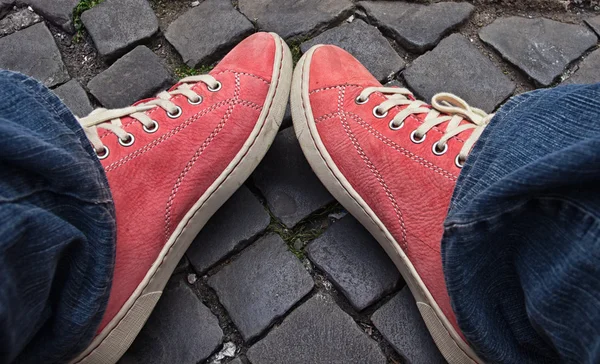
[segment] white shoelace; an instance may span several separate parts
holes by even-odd
[[[423,101],[416,100],[411,92],[405,88],[387,87],[369,87],[364,89],[356,99],[356,103],[364,104],[373,93],[379,92],[385,95],[388,99],[373,109],[373,114],[378,118],[384,118],[393,107],[400,106],[407,106],[390,121],[389,127],[394,130],[398,130],[404,126],[405,119],[411,115],[422,114],[427,114],[422,124],[411,133],[411,140],[416,143],[422,143],[425,139],[427,132],[441,124],[448,122],[446,129],[442,138],[433,144],[433,152],[437,155],[443,155],[448,150],[448,140],[468,130],[474,129],[465,142],[455,160],[456,164],[460,169],[474,145],[494,115],[477,108],[472,107],[465,101],[452,93],[438,93],[432,99],[431,107]],[[460,124],[464,120],[469,122]]]
[[[108,148],[102,143],[98,133],[98,128],[106,129],[117,135],[119,139],[119,143],[124,146],[129,146],[133,144],[134,140],[134,136],[123,129],[121,118],[126,117],[130,117],[142,123],[144,130],[148,133],[153,133],[157,131],[159,127],[158,122],[150,118],[146,113],[148,111],[158,107],[166,111],[169,117],[175,119],[182,114],[182,109],[170,100],[177,95],[182,95],[186,97],[189,103],[195,105],[199,104],[203,101],[202,97],[192,90],[192,85],[202,82],[208,86],[209,91],[215,92],[221,89],[221,84],[213,77],[209,75],[199,75],[184,78],[180,80],[180,85],[175,89],[171,91],[164,91],[158,94],[155,99],[133,106],[117,109],[108,109],[100,108],[95,110],[86,117],[78,119],[95,150],[99,158],[103,159],[107,157],[109,152]]]

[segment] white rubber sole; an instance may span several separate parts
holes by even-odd
[[[291,93],[291,109],[295,131],[303,151],[314,172],[329,191],[348,211],[362,223],[377,240],[394,262],[407,283],[415,299],[419,310],[437,346],[445,358],[450,364],[475,363],[484,363],[462,339],[442,312],[418,274],[411,262],[382,222],[368,205],[354,189],[335,164],[326,149],[317,131],[309,99],[309,78],[312,53],[322,45],[317,45],[310,49],[299,61],[294,72]]]
[[[144,279],[119,312],[93,341],[86,350],[70,363],[103,364],[115,364],[129,347],[142,328],[159,299],[166,284],[178,263],[193,240],[209,219],[236,190],[242,185],[262,159],[275,138],[284,115],[289,95],[293,64],[290,50],[286,44],[278,35],[271,33],[277,44],[274,69],[270,88],[260,116],[250,136],[240,151],[217,180],[210,187],[188,212],[179,224]]]

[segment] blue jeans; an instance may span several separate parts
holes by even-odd
[[[93,337],[107,303],[111,282],[115,250],[115,221],[112,199],[103,170],[81,128],[71,113],[54,94],[39,83],[22,75],[0,70],[0,363],[16,362],[29,363],[62,363],[86,348]]]
[[[489,362],[528,363],[552,362],[600,363],[600,84],[585,86],[576,85],[532,92],[515,97],[502,107],[477,143],[460,175],[445,224],[442,252],[447,286],[460,327],[475,349]]]
[[[599,361],[600,293],[600,250],[597,218],[600,207],[600,122],[600,85],[567,87],[521,95],[502,108],[477,144],[460,177],[446,224],[443,253],[447,283],[460,326],[475,348],[487,361],[512,363],[569,361],[590,363]],[[93,337],[105,308],[110,287],[115,251],[115,223],[113,206],[105,175],[79,125],[63,104],[39,83],[18,74],[0,71],[0,319],[0,362],[43,363],[64,362],[85,348]]]

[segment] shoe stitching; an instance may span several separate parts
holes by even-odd
[[[217,75],[218,75],[226,73],[232,73],[235,75],[243,75],[251,77],[258,79],[264,83],[268,85],[270,83],[269,82],[259,76],[254,75],[249,73],[241,72],[236,72],[231,70],[227,70],[217,73]],[[125,128],[132,124],[139,123],[139,121],[138,121],[134,119],[127,121],[127,123],[123,124],[123,128]],[[114,134],[107,130],[102,132],[103,133],[99,136],[101,140],[102,139],[109,135],[113,135]],[[253,103],[250,101],[246,101],[244,102]],[[259,107],[261,107],[262,108],[263,107],[259,105]]]
[[[188,126],[210,112],[230,102],[232,99],[227,99],[215,104],[199,113],[189,118],[181,124],[176,127],[167,133],[156,139],[152,141],[152,142],[122,158],[118,161],[112,163],[105,168],[107,173],[123,165],[129,161],[135,158],[160,144],[171,137],[187,127]]]
[[[240,165],[240,164],[243,159],[243,156],[238,163],[229,174],[205,201],[208,201],[212,195],[222,187],[224,183]],[[110,333],[106,337],[99,342],[95,348],[82,358],[76,362],[79,363],[91,355],[99,349]],[[156,275],[169,255],[171,251],[176,244],[172,244],[160,263],[155,274]],[[264,127],[267,123],[268,118],[266,117],[256,137],[253,142],[247,150],[245,156],[253,146]],[[201,205],[183,227],[181,233],[174,239],[177,239],[185,229],[196,214],[201,210],[202,206]],[[279,76],[277,80],[276,88],[278,87],[281,79],[283,64],[281,60],[279,68]],[[121,319],[117,323],[111,332],[118,326],[135,305],[132,305]],[[269,115],[274,104],[272,99],[267,113],[267,117]],[[282,57],[284,55],[284,42],[280,39]],[[147,283],[142,289],[142,292],[153,280],[152,276]]]
[[[458,177],[450,172],[419,156],[400,146],[379,132],[357,115],[347,111],[345,114],[353,119],[370,133],[385,144],[406,156],[406,157],[439,174],[453,181],[456,181]],[[314,121],[316,125],[317,120],[322,121],[332,118],[341,116],[341,113],[337,111],[323,116]]]
[[[152,142],[124,157],[118,161],[114,162],[105,168],[106,173],[110,172],[125,164],[131,160],[147,152],[182,130],[208,113],[226,104],[232,100],[228,99],[215,104],[208,109],[203,110],[202,112],[191,117],[183,123],[179,125],[168,133],[161,136],[161,137],[154,140]],[[237,100],[236,105],[241,105],[259,110],[263,107],[253,102],[245,100]]]
[[[314,93],[330,90],[351,87],[363,88],[365,87],[360,85],[354,84],[342,84],[342,85],[326,87],[314,90],[309,93],[311,95]],[[439,127],[435,126],[430,130],[434,130],[442,135],[446,134]],[[464,144],[466,142],[458,136],[455,136],[451,138],[460,142]],[[330,113],[322,116],[315,120],[315,124],[320,121],[324,121],[322,119],[327,115],[334,114]],[[423,121],[413,116],[410,116],[420,124],[424,122]],[[374,93],[380,97],[384,98],[386,97],[382,94],[378,92]]]
[[[395,197],[387,185],[384,178],[365,153],[354,134],[352,132],[350,126],[342,109],[343,102],[345,95],[345,88],[339,89],[338,98],[338,109],[340,112],[340,117],[343,127],[351,141],[357,152],[363,160],[378,181],[392,205],[394,209],[401,226],[402,234],[402,244],[404,249],[407,250],[408,246],[407,241],[407,231],[402,212],[396,201]]]
[[[411,159],[441,175],[451,180],[455,180],[459,177],[420,156],[400,146],[382,134],[374,128],[370,124],[366,122],[359,116],[350,112],[346,112],[352,118],[360,125],[364,128],[371,134],[384,143],[389,146]]]
[[[323,115],[315,120],[315,124],[317,124],[323,121],[340,115],[340,112],[338,111],[334,111],[336,112],[333,112]]]
[[[339,89],[347,87],[347,86],[362,87],[361,85],[355,84],[341,84],[341,85],[325,87],[321,88],[315,89],[309,92],[309,95],[320,92],[335,89]]]
[[[218,73],[216,74],[219,75],[225,73],[233,73],[236,75],[244,75],[252,77],[260,80],[264,83],[268,85],[270,84],[270,82],[262,77],[250,73],[244,72],[239,72],[232,70],[225,70]]]
[[[169,197],[165,211],[165,241],[168,241],[170,233],[171,216],[172,208],[176,196],[186,175],[187,175],[203,152],[223,129],[226,123],[230,118],[240,94],[240,76],[236,74],[235,77],[235,84],[234,95],[225,114],[219,123],[198,149],[193,156],[188,162],[183,170],[180,174],[173,188]]]
[[[373,219],[373,217],[340,180],[337,175],[332,169],[322,151],[317,145],[316,138],[309,126],[309,134],[314,147],[323,163],[326,167],[329,173],[333,178],[342,192],[349,198],[351,202],[355,204],[381,233],[388,242],[395,245],[395,238],[390,239],[387,235],[391,233],[386,229],[382,228],[382,226]],[[310,101],[305,99],[302,94],[301,101],[304,114],[308,124],[309,116],[307,104],[310,105]],[[421,284],[417,284],[414,288],[418,290],[423,295],[430,295],[429,291],[426,292]],[[450,332],[444,324],[444,329],[450,334]],[[458,344],[451,335],[451,339],[458,345]],[[420,279],[418,273],[416,278]],[[464,352],[460,347],[458,348]],[[465,354],[469,357],[469,355]]]
[[[308,128],[310,137],[314,147],[317,152],[319,157],[329,173],[333,178],[342,192],[348,196],[349,200],[355,204],[371,222],[381,233],[390,244],[396,245],[396,240],[392,235],[392,240],[387,236],[392,234],[386,229],[385,229],[373,219],[373,217],[365,208],[354,196],[346,186],[340,180],[337,175],[332,169],[327,160],[330,156],[326,157],[317,145],[316,138],[309,126]],[[310,116],[308,112],[308,105],[310,105],[310,101],[306,99],[302,94],[301,99],[304,116],[308,124]],[[421,294],[425,294],[422,286],[417,284],[416,288]],[[355,190],[354,193],[358,193]]]

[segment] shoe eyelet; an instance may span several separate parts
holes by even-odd
[[[426,137],[426,134],[425,134],[419,139],[416,138],[416,130],[415,130],[410,134],[410,138],[413,143],[418,144],[419,144],[425,141]]]
[[[108,147],[104,146],[103,147],[103,152],[101,153],[94,149],[95,152],[99,160],[101,160],[105,159],[109,156],[110,152]]]
[[[173,114],[168,111],[167,112],[167,116],[172,119],[175,119],[181,116],[182,115],[182,111],[181,107],[177,106],[176,105],[177,110],[176,108],[177,111]]]
[[[363,101],[360,97],[360,95],[355,98],[355,103],[359,105],[361,105],[367,103],[369,100],[369,98],[365,98]]]
[[[460,155],[457,155],[455,159],[455,165],[459,168],[463,168],[465,160],[464,161],[461,157],[460,159]]]
[[[389,124],[389,127],[390,129],[395,131],[401,129],[404,125],[405,124],[403,120],[400,125],[395,125],[394,121],[396,120],[392,119]]]
[[[217,84],[215,88],[214,86],[214,88],[209,85],[208,88],[208,90],[212,92],[216,92],[219,91],[222,87],[222,86],[221,82],[217,81]]]
[[[448,150],[448,144],[445,144],[443,149],[441,150],[438,149],[438,146],[439,142],[435,142],[432,147],[432,151],[434,155],[439,156],[444,155]]]
[[[159,125],[157,121],[153,120],[152,121],[152,127],[149,128],[144,125],[143,126],[143,130],[147,133],[154,133],[159,129]]]
[[[127,135],[127,139],[125,140],[123,140],[119,138],[118,139],[119,144],[125,147],[128,147],[134,144],[135,140],[133,134],[129,133]]]
[[[373,115],[377,118],[382,119],[380,118],[385,118],[388,114],[387,110],[385,113],[380,113],[379,110],[378,106],[374,108],[373,109]]]
[[[202,103],[203,102],[203,98],[200,96],[198,96],[198,100],[196,101],[192,101],[191,99],[187,99],[187,100],[190,105],[197,105]]]

